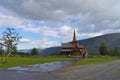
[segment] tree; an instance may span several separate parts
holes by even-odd
[[[106,44],[103,42],[102,42],[100,46],[99,51],[101,55],[106,55],[108,52]]]
[[[112,49],[109,50],[109,55],[112,56],[114,56],[114,50]]]
[[[115,47],[109,50],[109,55],[114,56],[120,56],[120,52],[118,48],[119,47]]]
[[[31,55],[38,55],[39,53],[37,49],[35,48],[33,48],[31,52]]]
[[[4,46],[3,45],[2,39],[1,38],[0,47],[0,54],[2,57],[1,61],[2,60],[1,62],[3,62],[1,63],[6,62],[7,58],[5,56],[6,54],[4,50],[3,49]]]
[[[12,48],[12,53],[11,54],[15,56],[16,55],[18,54],[17,48],[18,47],[14,46]]]
[[[116,46],[113,50],[114,54],[114,56],[119,56],[120,54],[119,50]]]
[[[6,57],[11,54],[17,50],[17,45],[19,41],[22,37],[20,36],[19,35],[17,32],[16,33],[14,28],[7,28],[6,31],[4,31],[2,35],[3,35],[2,40],[3,38],[3,43],[2,43],[4,46],[6,51],[5,55]],[[7,60],[6,58],[5,63]],[[15,50],[15,48],[16,48],[16,49]]]
[[[2,42],[0,42],[0,54],[1,56],[4,52]]]

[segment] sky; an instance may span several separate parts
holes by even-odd
[[[105,34],[112,33],[120,33],[120,0],[0,0],[0,38],[2,38],[2,34],[8,27],[13,28],[15,28],[16,32],[18,32],[21,37],[22,35],[22,39],[21,39],[19,44],[18,45],[18,49],[22,49],[39,48],[46,48],[56,46],[60,46],[62,42],[63,43],[68,42],[72,40],[74,28],[76,31],[77,39],[80,40],[89,38]]]

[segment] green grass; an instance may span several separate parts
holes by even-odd
[[[6,63],[1,63],[1,61],[0,62],[0,68],[7,68],[17,66],[25,66],[33,64],[39,64],[47,62],[51,62],[60,61],[69,60],[73,60],[73,58],[38,58],[24,57],[8,57],[8,62]],[[1,56],[0,59],[1,60]]]
[[[8,57],[8,62],[6,63],[1,63],[1,59],[2,59],[0,56],[0,68],[6,68],[18,66],[27,66],[33,64],[39,64],[49,62],[63,61],[68,60],[72,60],[75,58],[40,58],[36,57],[38,58],[32,57]],[[79,61],[78,61],[72,65],[75,66],[89,64],[93,64],[103,62],[107,62],[115,60],[119,60],[115,58],[85,58],[87,59],[83,59]]]
[[[88,58],[81,60],[71,65],[74,66],[82,65],[89,64],[93,64],[103,62],[108,62],[116,60],[119,60],[116,58]]]

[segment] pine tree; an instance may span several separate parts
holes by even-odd
[[[31,52],[31,55],[38,55],[39,53],[37,49],[35,48],[33,48]]]
[[[100,55],[106,55],[108,52],[106,44],[103,42],[102,42],[99,49]]]

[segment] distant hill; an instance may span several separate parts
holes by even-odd
[[[119,51],[120,49],[120,33],[114,33],[110,34],[107,34],[95,37],[82,40],[78,40],[78,43],[85,46],[86,50],[87,49],[89,53],[99,53],[99,49],[101,42],[103,42],[104,41],[108,47],[110,49],[116,47],[118,47]],[[52,47],[44,49],[38,49],[41,55],[47,55],[57,52],[59,52],[61,48],[60,46],[56,47]],[[30,52],[32,50],[27,50],[27,52]]]
[[[107,34],[100,36],[95,37],[87,39],[81,40],[78,41],[79,44],[83,44],[90,54],[91,53],[99,53],[99,49],[101,42],[103,42],[104,41],[109,49],[111,49],[115,47],[118,47],[119,51],[120,49],[120,33],[114,33],[112,34]]]
[[[30,54],[32,50],[33,49],[20,49],[22,50],[18,50],[18,52],[22,52],[28,54]],[[42,49],[37,48],[38,52],[40,53]]]
[[[59,46],[57,47],[52,47],[41,50],[40,53],[42,55],[48,55],[54,53],[59,52],[61,48]]]
[[[38,50],[40,55],[47,55],[58,52],[59,50],[60,52],[60,47],[49,47],[51,48],[41,49],[37,48],[37,50]],[[32,50],[33,49],[21,49],[23,50],[18,50],[18,52],[23,52],[27,54],[30,54]]]
[[[30,54],[31,53],[31,49],[20,49],[22,50],[18,50],[18,52],[23,52],[27,54]]]

